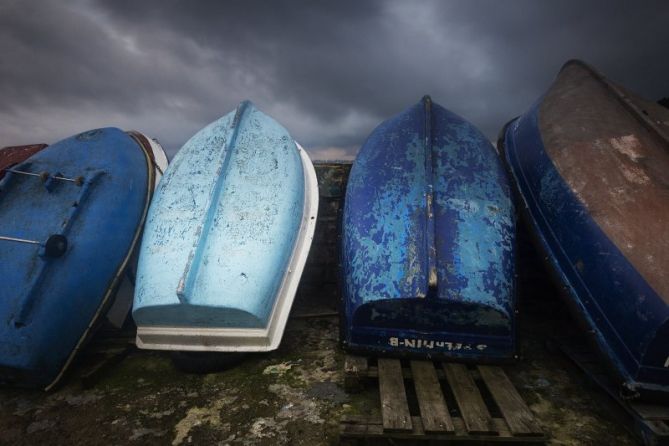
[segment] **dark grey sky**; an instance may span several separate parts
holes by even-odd
[[[376,124],[419,100],[423,94],[473,122],[493,140],[504,122],[525,110],[548,86],[561,66],[569,58],[583,58],[612,79],[653,100],[669,95],[669,2],[581,1],[460,1],[456,2],[408,1],[199,1],[15,1],[0,1],[0,145],[55,141],[83,130],[105,125],[138,130],[158,138],[171,156],[199,128],[230,111],[243,99],[251,99],[263,110],[278,119],[315,158],[341,158],[353,155]]]

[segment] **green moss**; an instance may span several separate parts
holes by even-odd
[[[181,372],[176,369],[167,355],[155,352],[139,352],[129,356],[113,369],[113,373],[109,373],[100,380],[96,387],[108,390],[124,390],[133,391],[144,388],[154,388],[177,383],[181,385],[195,385],[196,380],[193,375],[189,375]]]

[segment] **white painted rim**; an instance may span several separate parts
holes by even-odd
[[[145,135],[144,136],[149,142],[152,151],[155,164],[154,171],[155,169],[155,181],[154,188],[157,187],[164,173],[168,166],[168,160],[165,152],[162,146],[157,139],[151,138]]]
[[[306,151],[296,142],[296,147],[300,155],[304,173],[305,193],[302,219],[299,231],[287,270],[284,274],[269,321],[268,327],[264,329],[212,328],[198,328],[155,326],[141,326],[137,328],[136,344],[139,348],[159,350],[235,352],[250,352],[269,351],[277,349],[282,339],[286,324],[313,240],[317,217],[319,200],[318,184],[315,169]]]
[[[148,170],[147,182],[147,192],[143,210],[140,221],[133,237],[131,244],[127,253],[116,272],[114,277],[94,315],[77,343],[59,372],[52,382],[45,387],[45,391],[51,390],[60,380],[77,354],[83,346],[88,337],[92,332],[95,325],[99,319],[103,315],[102,310],[105,309],[109,301],[114,298],[111,291],[115,291],[123,278],[124,273],[133,255],[139,248],[144,225],[147,217],[153,191],[151,187],[152,178],[155,181],[152,177],[156,172],[155,166],[153,166],[147,149],[141,144],[137,144],[144,155]],[[150,167],[154,167],[153,172]]]
[[[110,307],[107,311],[106,316],[108,322],[114,327],[120,329],[132,307],[134,291],[134,285],[125,274],[122,281]],[[153,186],[152,197],[155,192],[164,172],[168,165],[168,160],[165,152],[158,140],[138,131],[134,132],[144,137],[149,144],[152,154],[151,166],[153,169],[155,178]],[[135,277],[138,263],[139,247],[139,243],[135,249],[132,257],[127,266]]]

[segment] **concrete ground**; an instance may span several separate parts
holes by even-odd
[[[274,353],[250,356],[239,365],[223,372],[200,375],[183,373],[175,369],[167,353],[134,350],[118,364],[110,367],[86,389],[80,378],[96,364],[96,352],[102,343],[94,343],[72,369],[59,389],[49,392],[8,389],[0,390],[0,445],[131,444],[300,445],[332,445],[338,442],[338,421],[343,414],[361,414],[378,412],[378,397],[372,389],[355,395],[347,395],[343,389],[343,353],[338,346],[338,328],[335,291],[330,287],[300,292],[280,349]],[[637,443],[610,414],[611,406],[564,357],[545,348],[545,340],[558,332],[563,333],[571,323],[557,300],[547,306],[527,302],[521,306],[521,338],[523,358],[519,364],[504,368],[555,445],[629,445]]]

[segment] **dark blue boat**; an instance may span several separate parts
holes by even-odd
[[[343,217],[342,271],[343,275],[343,343],[349,350],[393,355],[485,361],[507,361],[516,358],[514,257],[515,225],[509,185],[494,147],[473,125],[425,97],[417,104],[378,126],[362,147],[350,173]]]
[[[117,129],[107,128],[85,132],[54,144],[8,170],[0,183],[0,278],[0,383],[33,387],[48,387],[57,381],[80,347],[112,297],[140,235],[154,183],[153,159],[149,142],[140,134],[129,135]]]
[[[644,100],[609,81],[581,61],[569,61],[562,69],[550,89],[527,113],[507,124],[501,141],[507,166],[514,179],[525,210],[525,215],[550,268],[560,283],[574,314],[585,323],[596,345],[610,365],[627,397],[652,397],[669,393],[669,111],[655,103]]]

